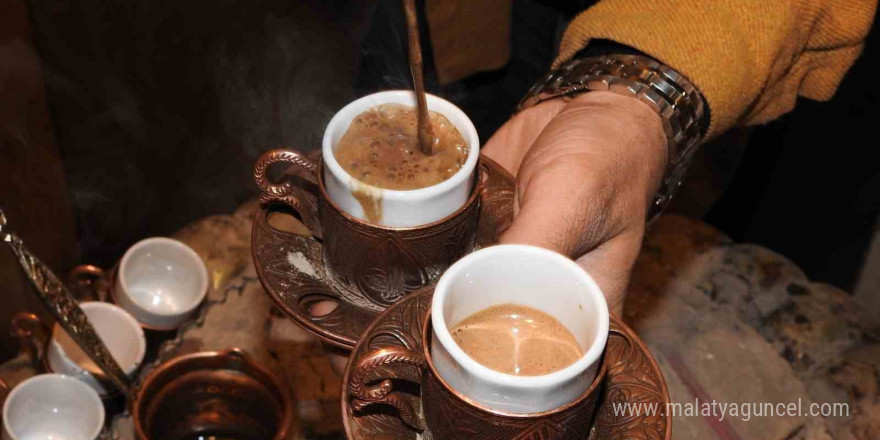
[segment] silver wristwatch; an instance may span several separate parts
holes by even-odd
[[[637,55],[605,55],[596,57],[570,60],[538,81],[519,104],[518,110],[523,110],[544,101],[559,98],[569,99],[574,96],[589,91],[610,91],[638,99],[651,107],[661,118],[668,141],[667,168],[660,188],[648,212],[648,220],[656,217],[668,204],[675,191],[680,186],[688,166],[709,124],[708,116],[702,95],[685,77],[674,70],[648,57]]]

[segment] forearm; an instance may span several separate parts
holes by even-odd
[[[576,18],[569,27],[563,39],[557,64],[569,58],[588,45],[591,39],[607,39],[633,47],[676,69],[692,81],[705,97],[711,110],[710,137],[738,123],[760,123],[768,121],[790,110],[798,95],[814,99],[830,99],[847,69],[858,56],[873,19],[877,0],[744,0],[736,3],[695,0],[603,0]]]

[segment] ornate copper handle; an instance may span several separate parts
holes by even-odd
[[[279,203],[291,208],[298,214],[314,236],[321,238],[320,222],[318,220],[318,213],[316,204],[304,199],[306,193],[294,194],[297,189],[291,182],[273,183],[268,180],[267,173],[269,166],[278,163],[289,163],[296,175],[315,185],[318,185],[318,166],[302,154],[292,150],[284,149],[277,149],[265,153],[259,158],[254,167],[254,179],[261,192],[260,200],[261,204]]]
[[[612,317],[612,319],[609,319],[609,333],[614,333],[621,337],[628,342],[632,342],[632,338],[626,331],[620,320],[618,320],[622,318],[616,318]],[[606,352],[607,350],[607,342],[606,344]]]
[[[46,342],[51,336],[48,326],[38,317],[34,313],[21,312],[13,316],[10,327],[10,331],[13,337],[18,338],[22,350],[30,357],[32,364],[37,371],[42,371],[42,352]]]
[[[68,274],[68,283],[71,289],[79,301],[85,301],[95,299],[102,302],[106,302],[109,295],[108,291],[109,287],[107,274],[104,270],[97,266],[93,265],[81,265],[73,268]]]
[[[361,358],[357,365],[353,369],[348,386],[349,394],[353,397],[352,406],[355,411],[360,411],[373,404],[387,404],[397,409],[401,420],[408,426],[420,432],[424,430],[425,426],[424,418],[398,393],[394,392],[393,384],[389,377],[374,385],[366,385],[365,380],[374,368],[391,364],[405,364],[414,366],[420,369],[426,368],[426,362],[423,354],[412,351],[402,347],[388,347],[371,352]]]

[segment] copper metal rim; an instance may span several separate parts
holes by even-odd
[[[490,408],[469,398],[453,388],[439,373],[434,366],[430,351],[432,330],[431,319],[431,312],[430,308],[422,325],[422,348],[428,370],[447,392],[479,411],[488,415],[520,419],[541,418],[563,412],[582,403],[595,393],[601,384],[606,374],[606,364],[604,360],[604,353],[600,359],[601,365],[589,388],[575,400],[564,405],[548,411],[533,413],[511,413]]]
[[[171,379],[165,376],[173,375],[188,364],[193,364],[192,370],[231,369],[242,369],[236,363],[245,364],[248,370],[247,374],[265,385],[267,390],[272,393],[281,406],[282,411],[278,423],[278,430],[273,440],[281,440],[285,439],[291,427],[293,418],[292,407],[292,399],[286,387],[271,373],[263,367],[252,361],[250,357],[239,348],[233,348],[221,351],[199,352],[177,357],[160,365],[147,376],[137,391],[135,398],[131,404],[131,414],[134,421],[136,439],[141,440],[149,439],[144,430],[143,411],[151,398],[155,397],[161,390],[164,381]]]
[[[434,227],[440,224],[448,222],[464,213],[468,207],[477,201],[484,185],[485,177],[485,172],[483,168],[483,160],[479,158],[475,168],[476,178],[471,189],[470,195],[464,204],[460,208],[449,215],[439,220],[419,226],[409,227],[394,227],[379,225],[367,222],[351,215],[347,212],[341,209],[330,197],[326,190],[324,179],[324,163],[322,159],[318,164],[317,174],[318,186],[321,194],[320,195],[332,209],[339,213],[348,222],[384,231],[393,232],[426,230]]]

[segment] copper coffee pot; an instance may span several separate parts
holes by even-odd
[[[130,407],[138,440],[184,440],[202,438],[214,438],[252,440],[282,440],[288,438],[293,417],[291,398],[287,388],[272,374],[258,365],[239,348],[215,352],[201,352],[180,356],[162,364],[147,376],[139,388]]]

